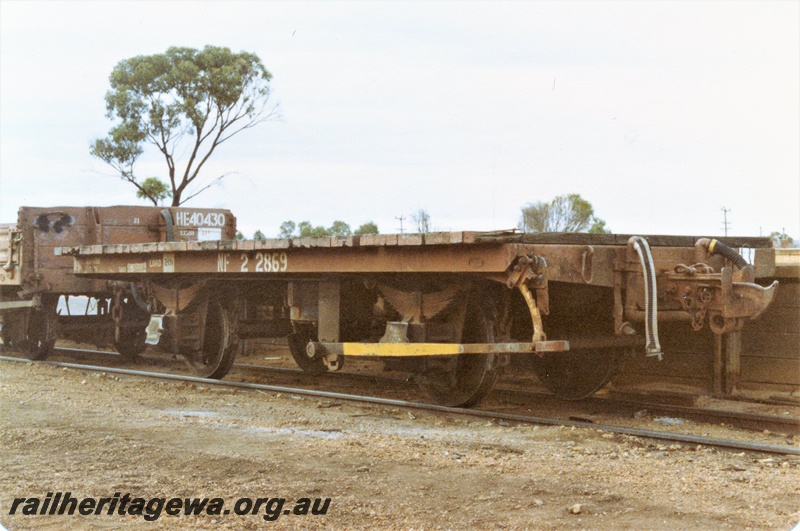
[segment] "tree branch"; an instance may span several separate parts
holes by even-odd
[[[202,188],[194,193],[185,198],[183,202],[187,202],[191,199],[207,189],[213,186],[220,184],[221,180],[229,175],[234,172],[230,172],[232,173],[227,173],[219,176],[207,185]]]

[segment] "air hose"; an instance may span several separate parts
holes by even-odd
[[[634,236],[629,239],[628,244],[636,250],[642,267],[644,278],[645,304],[646,346],[647,356],[657,356],[661,362],[663,354],[659,343],[658,334],[657,309],[657,291],[655,269],[650,249],[647,241],[643,238],[638,236]]]
[[[740,254],[730,247],[715,239],[700,239],[697,243],[707,248],[709,255],[718,254],[732,262],[737,268],[741,270],[749,265],[745,259]]]

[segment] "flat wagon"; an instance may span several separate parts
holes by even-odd
[[[568,234],[523,234],[512,232],[459,232],[249,241],[225,240],[120,244],[68,245],[54,249],[57,257],[73,256],[75,277],[92,281],[111,281],[140,286],[155,314],[149,329],[152,341],[158,337],[191,360],[201,375],[222,378],[230,368],[243,339],[287,336],[292,356],[300,367],[309,372],[336,371],[351,357],[381,360],[414,373],[438,403],[457,406],[474,405],[491,390],[502,368],[512,362],[531,369],[545,386],[562,397],[577,398],[589,395],[609,381],[625,356],[634,351],[661,358],[657,324],[664,321],[682,321],[688,333],[707,327],[719,335],[735,333],[769,307],[778,283],[763,287],[754,280],[774,274],[774,252],[768,238],[730,238],[725,242],[699,237]],[[751,264],[735,250],[745,248]]]
[[[122,206],[106,207],[23,207],[19,209],[16,223],[0,225],[0,310],[3,343],[33,360],[46,357],[57,338],[67,338],[103,346],[112,345],[123,355],[133,355],[145,349],[145,329],[151,317],[145,293],[132,283],[78,276],[73,273],[73,259],[53,252],[62,246],[78,246],[112,242],[121,245],[155,242],[233,239],[235,235],[235,218],[225,210]]]

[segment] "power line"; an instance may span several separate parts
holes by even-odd
[[[403,221],[407,218],[404,218],[406,217],[401,215],[400,217],[396,217],[394,218],[400,221],[400,234],[403,234],[404,232],[403,225]]]

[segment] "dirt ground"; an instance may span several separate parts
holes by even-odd
[[[210,387],[2,361],[0,373],[0,523],[8,529],[494,529],[791,529],[800,522],[800,459],[655,442],[591,430],[521,425],[280,394]],[[144,520],[147,514],[35,515],[22,514],[27,500],[9,514],[16,498],[44,498],[55,492],[69,492],[73,498],[122,498],[223,498],[226,513],[170,516],[164,511],[153,521]],[[241,498],[285,498],[285,504],[265,502],[256,514],[236,515],[235,505]],[[331,500],[325,514],[293,514],[297,503]],[[265,521],[267,510],[278,518]]]

